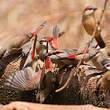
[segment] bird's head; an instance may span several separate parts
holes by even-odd
[[[84,12],[83,10],[84,15],[89,15],[94,14],[94,12],[98,9],[96,7],[92,6],[87,6],[84,10]]]
[[[47,37],[43,37],[45,38],[41,38],[39,41],[40,44],[45,47],[47,46],[47,42],[49,38]]]

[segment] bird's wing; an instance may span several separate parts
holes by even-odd
[[[5,86],[11,89],[16,89],[21,91],[32,90],[36,89],[37,88],[40,81],[41,73],[41,71],[36,72],[31,68],[33,67],[26,67],[28,68],[24,68],[24,69],[14,73],[7,78],[5,83],[4,84]]]
[[[76,54],[75,56],[76,50],[72,49],[62,49],[60,50],[56,50],[51,52],[49,58],[52,59],[57,60],[64,59],[69,58],[67,59],[71,58],[75,58]]]

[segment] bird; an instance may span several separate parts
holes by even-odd
[[[88,6],[84,9],[82,17],[82,23],[85,30],[88,34],[92,36],[94,31],[95,31],[95,26],[96,28],[97,24],[95,16],[95,10],[96,12],[97,8],[93,6]],[[94,37],[100,47],[100,48],[104,48],[106,45],[101,35],[100,29],[99,25],[96,29],[95,36]]]
[[[35,49],[37,40],[37,36],[36,36],[34,41],[32,53],[32,61],[29,62],[25,64],[25,65],[22,70],[16,72],[12,74],[8,77],[6,79],[5,84],[4,82],[5,87],[12,89],[15,89],[20,91],[24,91],[33,90],[38,88],[40,84],[40,81],[42,74],[41,68],[37,65],[40,64],[41,62],[39,63],[39,60],[37,58]]]
[[[96,84],[96,93],[99,94],[100,90],[103,90],[104,94],[104,104],[108,107],[110,107],[110,71],[108,71],[104,73],[104,75],[100,77],[100,80],[99,78]]]
[[[36,96],[36,100],[38,101],[39,99],[40,103],[43,103],[49,94],[53,91],[54,87],[54,84],[56,80],[54,74],[50,71],[49,71],[46,73],[44,73],[44,69],[46,68],[43,68],[44,66],[44,64],[41,60],[37,58],[36,48],[37,44],[35,44],[40,42],[37,42],[37,36],[35,36],[36,39],[34,41],[33,48],[31,53],[32,59],[33,60],[29,62],[25,64],[25,65],[22,70],[19,71],[14,73],[7,78],[4,84],[7,88],[14,89],[21,91],[38,90],[38,92]],[[41,61],[43,63],[42,66],[42,70],[38,64],[40,64]],[[28,61],[28,58],[27,59]]]
[[[104,72],[110,70],[110,56],[109,55],[110,51],[108,47],[107,46],[103,48],[101,48],[98,46],[96,40],[95,42],[95,38],[92,42],[87,42],[84,46],[80,46],[82,47],[78,49],[79,54],[80,52],[84,53],[88,53],[89,55],[89,60],[86,62],[91,63],[93,64],[91,65],[93,65],[99,70]],[[87,49],[88,44],[90,44],[87,50],[85,52],[86,47]]]
[[[58,49],[58,38],[64,34],[64,32],[59,32],[59,28],[57,24],[53,29],[53,36],[51,37],[44,37],[39,40],[39,42],[41,45],[41,46],[38,50],[37,48],[37,53],[39,53],[39,58],[43,61],[44,61],[44,57],[48,50],[48,52],[50,52]],[[48,46],[47,44],[48,42]]]
[[[44,63],[39,59],[38,58],[36,55],[37,55],[36,50],[37,36],[35,36],[35,38],[32,51],[31,53],[32,59],[32,61],[28,62],[26,62],[26,63],[22,70],[19,71],[14,73],[7,78],[4,84],[5,86],[6,87],[11,89],[15,89],[21,91],[39,90],[40,90],[37,94],[37,95],[36,97],[38,101],[38,99],[40,96],[40,102],[43,102],[44,100],[49,94],[53,89],[52,86],[53,88],[53,82],[55,82],[53,74],[50,71],[46,73],[43,72],[45,72],[43,67],[44,67]],[[42,98],[43,96],[44,98],[44,99]],[[41,64],[42,66],[40,66]],[[40,95],[39,93],[40,91]],[[28,61],[28,58],[27,59]],[[41,92],[42,91],[44,92]]]
[[[33,51],[34,47],[33,46],[33,41],[31,42],[26,43],[23,47],[22,45],[22,58],[20,64],[21,66],[20,67],[22,68],[26,66],[26,65],[34,60],[33,56],[39,57],[38,56],[38,50],[40,50],[41,46],[39,42],[37,40],[36,42],[36,46],[34,52]],[[38,37],[37,34],[36,37]],[[35,54],[36,54],[36,55],[35,56]]]
[[[94,48],[94,51],[96,51],[96,55],[95,55],[91,58],[90,62],[92,62],[92,63],[97,69],[102,71],[105,72],[110,70],[110,58],[107,53],[105,49],[106,48],[101,49],[97,50],[99,49]]]
[[[54,92],[55,88],[56,77],[55,74],[50,71],[46,73],[45,77],[42,82],[44,84],[41,84],[41,88],[37,90],[39,91],[37,92],[36,97],[36,101],[41,103],[45,103],[44,102],[49,95],[50,94],[53,92]]]
[[[78,49],[61,49],[53,51],[52,51],[46,54],[45,57],[49,57],[47,58],[51,59],[52,62],[56,64],[56,67],[61,68],[62,68],[69,65],[77,66],[78,62],[81,60],[82,60],[82,64],[85,60],[87,62],[90,58],[90,57],[89,53],[82,53],[78,52]]]
[[[0,49],[0,56],[3,56],[0,58],[5,57],[12,54],[17,53],[20,51],[21,52],[22,50],[22,54],[25,55],[29,52],[28,51],[27,48],[30,47],[31,47],[31,43],[29,43],[35,36],[45,25],[47,22],[48,21],[45,21],[39,25],[35,31],[31,33],[31,32],[27,34],[26,34],[22,37],[18,37],[14,38],[11,40],[6,48]],[[28,45],[27,46],[23,46],[26,44],[28,43]]]
[[[48,50],[48,52],[50,52],[57,49],[55,49],[55,48],[51,46],[51,44],[47,41],[49,41],[49,38],[47,37],[43,37],[45,38],[40,39],[39,43],[40,41],[40,47],[41,48],[37,49],[37,53],[39,54],[39,58],[43,61],[44,61],[44,57]],[[47,44],[48,43],[48,46]]]

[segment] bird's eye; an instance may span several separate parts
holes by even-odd
[[[107,63],[106,67],[110,67],[109,63],[108,65]]]
[[[39,43],[42,44],[42,41],[40,39]]]

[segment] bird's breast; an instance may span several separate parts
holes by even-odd
[[[94,17],[92,16],[85,16],[87,17],[83,16],[82,21],[84,27],[86,31],[89,35],[92,35],[95,27],[96,25],[96,21]]]

